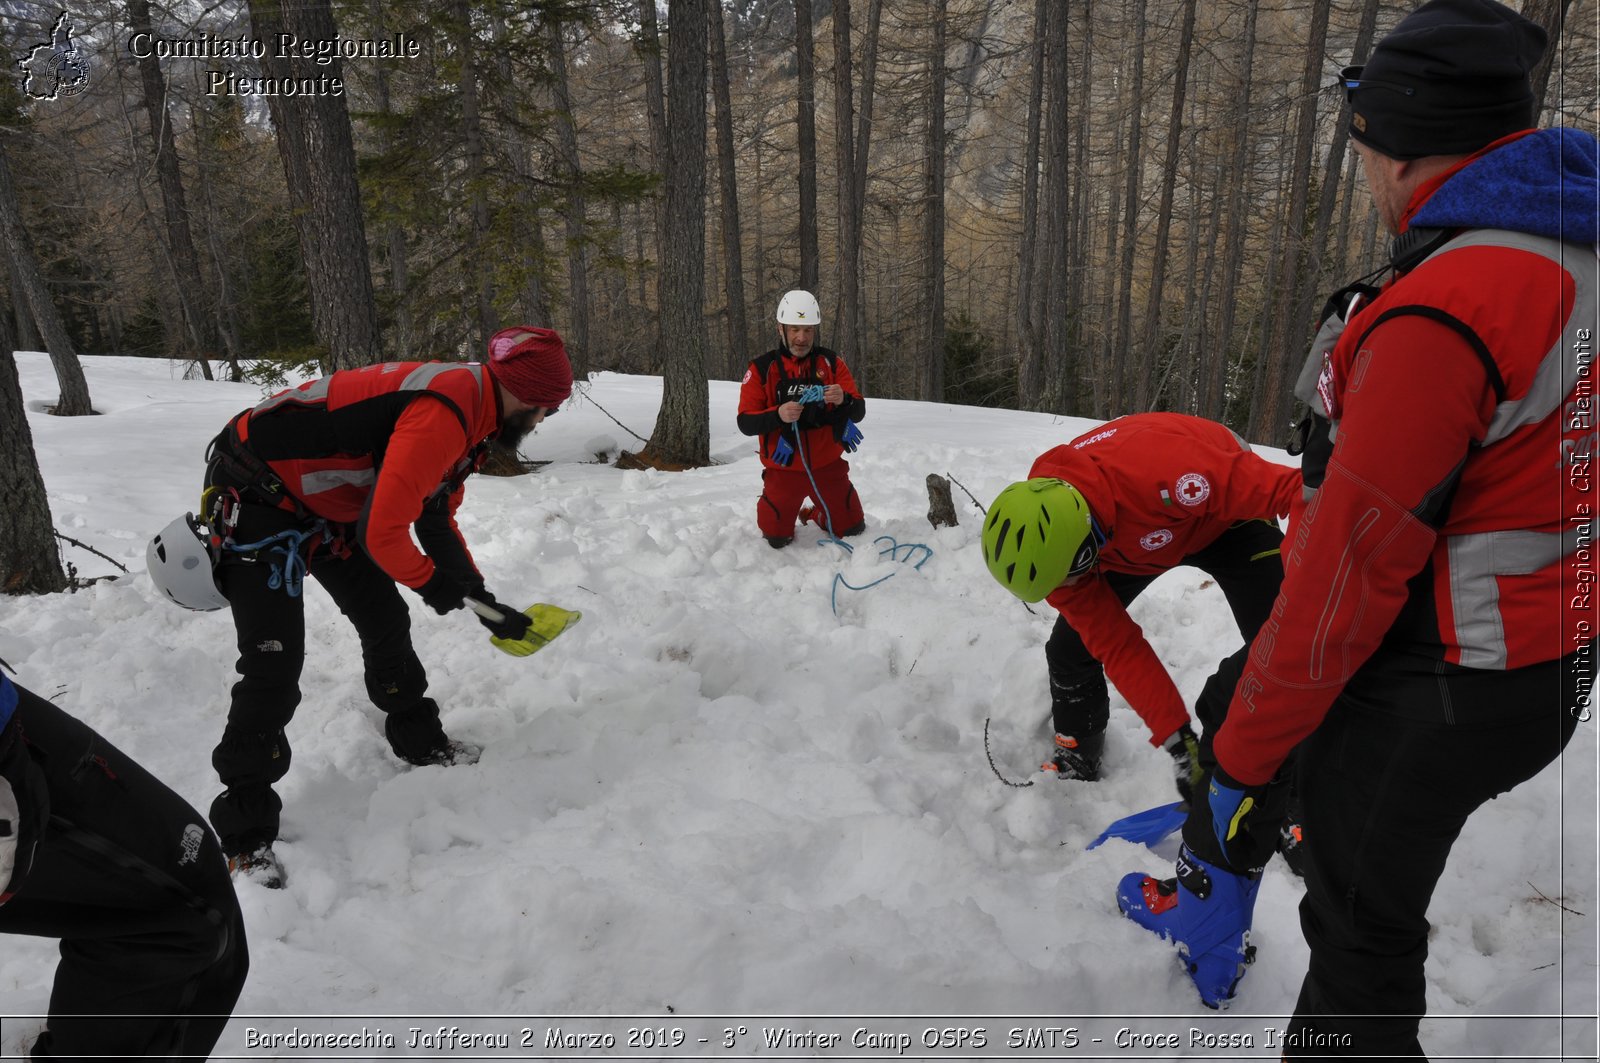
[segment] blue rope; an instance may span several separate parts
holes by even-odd
[[[892,578],[896,573],[892,572],[863,586],[856,586],[848,583],[841,573],[836,572],[830,597],[830,602],[833,613],[837,618],[837,590],[841,584],[851,590],[861,591],[878,585]]]
[[[882,535],[873,540],[874,546],[886,542],[890,545],[879,550],[879,557],[889,557],[903,564],[910,562],[916,550],[925,551],[912,567],[918,571],[933,555],[932,548],[922,543],[911,543],[901,544],[891,535]],[[862,586],[851,585],[840,572],[836,572],[830,594],[830,603],[833,614],[837,617],[837,591],[841,585],[850,590],[861,591],[884,583],[898,573],[893,571]],[[903,558],[898,555],[903,549],[907,555]],[[849,544],[838,543],[849,551]]]
[[[837,544],[848,553],[853,553],[853,547],[837,538],[831,515],[819,486],[810,468],[803,441],[803,436],[796,421],[792,426],[802,466],[813,489],[814,495],[824,513],[828,535],[819,541],[818,545],[830,543]],[[806,392],[816,389],[820,398],[820,385],[812,385]]]
[[[299,597],[307,570],[307,563],[300,550],[306,540],[325,530],[325,522],[319,520],[315,526],[305,530],[289,529],[250,544],[225,543],[224,548],[232,552],[243,554],[264,551],[268,552],[271,571],[267,586],[273,590],[284,589],[290,597]]]

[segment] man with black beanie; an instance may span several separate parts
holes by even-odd
[[[1176,940],[1204,1001],[1215,1008],[1231,999],[1242,976],[1256,888],[1281,820],[1284,757],[1298,745],[1298,784],[1307,861],[1301,922],[1311,959],[1285,1040],[1287,1058],[1420,1056],[1419,1021],[1425,1010],[1429,901],[1466,820],[1481,804],[1542,772],[1567,746],[1588,699],[1597,616],[1592,554],[1597,495],[1594,355],[1600,198],[1595,137],[1572,128],[1536,131],[1529,75],[1547,44],[1542,28],[1493,0],[1434,0],[1413,12],[1376,46],[1367,64],[1343,72],[1351,132],[1381,219],[1395,236],[1389,279],[1379,288],[1354,283],[1332,297],[1295,393],[1311,408],[1301,431],[1305,504],[1292,517],[1281,592],[1258,638],[1214,745],[1217,766],[1190,809],[1175,880],[1132,873],[1119,886],[1119,906],[1134,922]]]

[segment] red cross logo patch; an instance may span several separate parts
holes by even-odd
[[[1175,485],[1175,493],[1178,503],[1187,506],[1197,506],[1207,498],[1211,492],[1211,487],[1207,479],[1199,473],[1189,472],[1178,478]]]

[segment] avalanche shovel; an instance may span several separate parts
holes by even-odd
[[[525,635],[519,639],[507,639],[491,635],[490,641],[498,649],[511,656],[526,657],[538,651],[582,618],[581,612],[567,610],[549,604],[537,603],[522,611],[531,620]],[[493,622],[502,622],[506,616],[501,611],[469,596],[464,599],[465,604],[478,615]]]
[[[1112,824],[1086,848],[1092,850],[1110,838],[1118,838],[1153,847],[1181,826],[1187,817],[1188,807],[1185,803],[1177,802],[1160,806],[1119,819]]]

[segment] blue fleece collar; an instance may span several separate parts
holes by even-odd
[[[4,728],[9,722],[18,703],[19,697],[17,689],[5,675],[3,671],[0,671],[0,730]]]
[[[1571,128],[1539,130],[1494,150],[1467,165],[1442,184],[1410,220],[1410,227],[1451,228],[1492,228],[1528,233],[1580,244],[1600,244],[1600,168],[1597,164],[1597,141],[1591,133]]]

